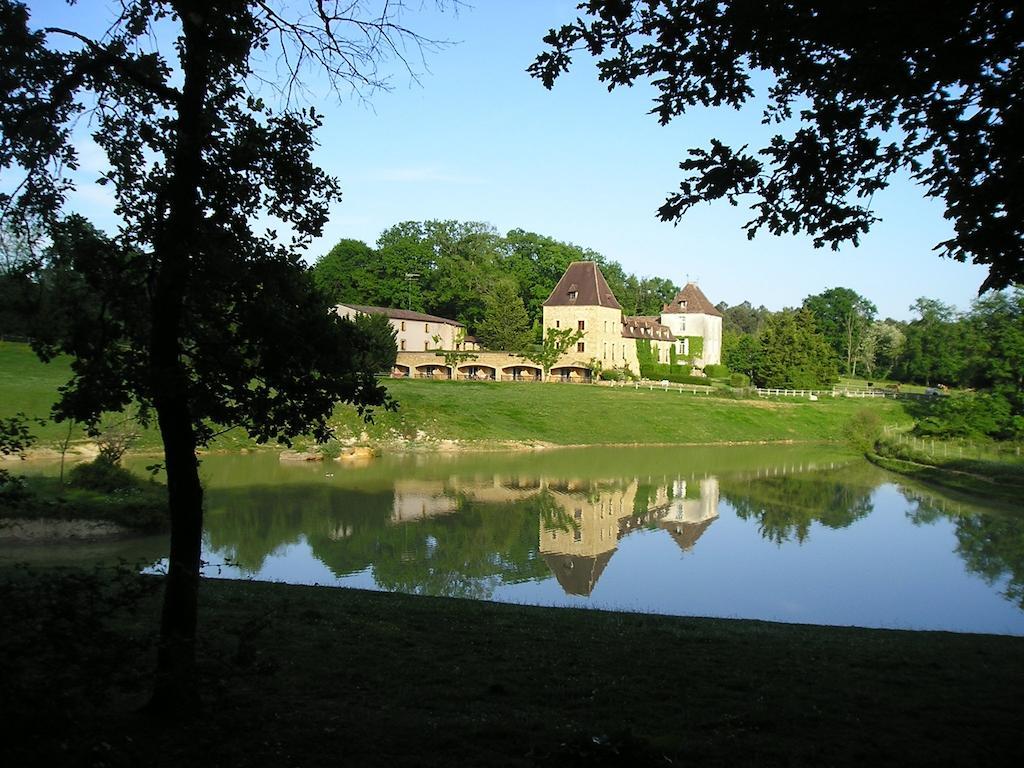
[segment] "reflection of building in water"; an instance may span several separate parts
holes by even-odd
[[[555,503],[555,510],[540,519],[540,552],[562,588],[569,594],[589,595],[616,548],[620,533],[620,523],[633,514],[638,482],[634,480],[624,487],[595,483],[591,485],[567,483],[549,484],[548,488]]]
[[[539,552],[562,587],[569,594],[589,596],[622,538],[635,530],[656,527],[664,528],[684,552],[688,552],[716,517],[719,498],[718,480],[712,477],[694,481],[679,480],[659,485],[639,479],[614,481],[551,480],[510,476],[488,476],[472,478],[450,478],[446,481],[405,479],[395,481],[391,523],[406,523],[458,512],[461,498],[484,504],[504,504],[535,500],[540,511],[539,530]],[[347,534],[339,530],[338,538]]]
[[[687,481],[681,480],[674,482],[674,494],[666,512],[659,522],[660,527],[668,531],[672,537],[684,552],[688,552],[714,519],[718,518],[719,485],[716,477],[706,477],[699,481],[700,496],[695,499],[687,497]]]
[[[536,496],[541,489],[541,481],[534,478],[488,476],[471,480],[453,478],[449,484],[434,480],[396,480],[394,484],[394,502],[390,522],[401,523],[455,513],[458,509],[458,498],[462,496],[480,503],[494,503],[499,504],[520,501]]]
[[[687,481],[679,480],[669,486],[649,486],[635,479],[626,485],[594,484],[574,487],[570,484],[548,485],[558,509],[558,513],[540,519],[540,551],[562,588],[569,594],[589,596],[615,550],[620,539],[637,529],[653,525],[664,528],[684,552],[689,550],[716,517],[719,491],[716,477],[699,480],[700,496],[687,498]]]
[[[420,519],[457,512],[457,500],[453,496],[445,495],[443,485],[437,481],[396,480],[394,486],[394,504],[390,521],[396,523],[407,522]]]

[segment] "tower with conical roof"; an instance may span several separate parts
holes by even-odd
[[[565,272],[543,305],[543,322],[545,337],[551,329],[574,329],[582,332],[583,336],[572,349],[568,350],[556,368],[552,368],[552,375],[584,378],[589,376],[588,363],[597,359],[603,368],[629,367],[633,372],[638,370],[635,341],[623,338],[623,310],[611,290],[597,263],[592,261],[577,261],[569,264]]]
[[[677,352],[681,355],[690,355],[687,338],[698,337],[702,338],[702,350],[694,362],[697,367],[721,364],[722,328],[722,314],[710,301],[696,283],[688,282],[669,304],[664,305],[660,318],[661,324],[669,327],[677,339]]]

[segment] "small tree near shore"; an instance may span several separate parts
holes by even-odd
[[[456,334],[454,341],[454,349],[448,350],[437,350],[436,355],[442,358],[446,367],[449,369],[449,378],[454,378],[457,366],[463,362],[477,359],[479,357],[475,353],[461,348],[465,341],[465,333],[464,329],[460,329]],[[435,344],[440,345],[442,339],[438,334],[431,337]]]
[[[550,370],[573,344],[577,343],[584,336],[584,332],[577,329],[564,328],[566,329],[547,328],[544,337],[542,344],[532,349],[524,350],[522,354],[528,360],[542,367],[544,379],[548,378]]]

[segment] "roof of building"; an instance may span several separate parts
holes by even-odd
[[[663,307],[662,314],[701,314],[722,317],[722,313],[715,307],[697,285],[689,281],[675,297],[672,302]]]
[[[620,306],[607,283],[596,262],[590,261],[571,262],[565,272],[546,301],[542,306],[598,306],[622,310]]]
[[[348,304],[338,304],[364,314],[381,314],[391,319],[440,323],[444,323],[460,327],[465,325],[455,320],[434,315],[408,310],[364,305]]]
[[[660,525],[667,530],[672,538],[684,553],[690,551],[699,538],[718,516],[696,523],[682,523],[674,521],[663,521]]]
[[[590,596],[597,582],[615,551],[615,549],[591,556],[556,553],[544,553],[543,557],[546,563],[560,585],[567,594],[582,596]]]
[[[635,317],[624,317],[622,323],[622,336],[626,338],[672,340],[676,338],[670,328],[661,324],[657,318],[642,316]]]

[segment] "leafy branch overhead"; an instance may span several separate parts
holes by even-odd
[[[657,213],[664,221],[677,221],[697,204],[724,198],[734,205],[749,195],[754,216],[745,226],[749,238],[763,228],[774,234],[807,232],[816,246],[856,243],[878,219],[871,210],[872,197],[897,173],[908,172],[929,197],[941,199],[956,234],[934,246],[941,256],[986,265],[990,271],[980,290],[999,289],[1024,280],[1024,199],[1020,184],[1024,169],[1021,135],[1024,116],[1024,24],[1018,2],[969,0],[851,3],[812,0],[778,3],[707,0],[592,0],[578,5],[584,15],[543,38],[548,47],[528,69],[550,89],[580,49],[598,58],[598,78],[611,89],[648,80],[657,92],[651,112],[665,125],[695,106],[739,108],[756,97],[752,77],[761,70],[772,76],[762,123],[781,126],[766,146],[753,150],[714,140],[706,148],[692,148],[679,167],[686,173],[678,191],[670,195]]]

